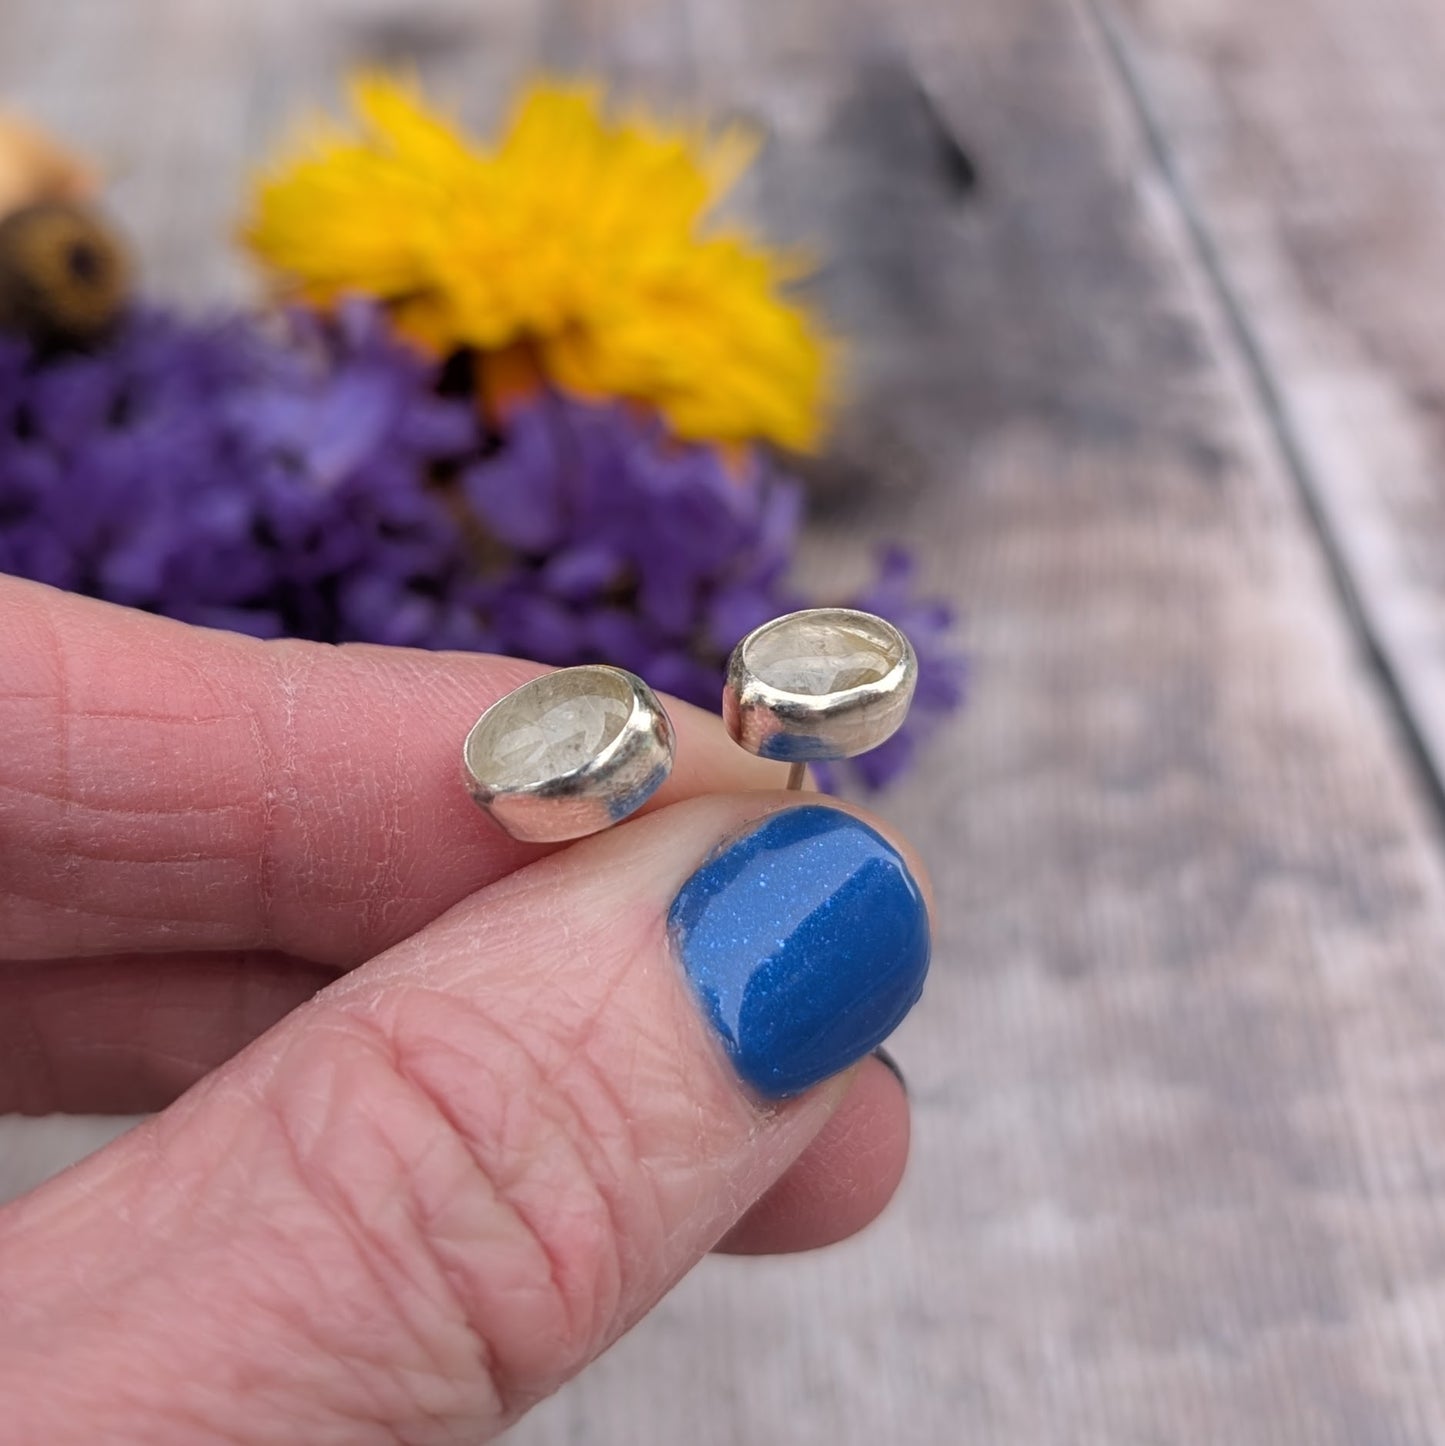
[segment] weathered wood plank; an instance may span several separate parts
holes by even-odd
[[[0,1115],[0,1200],[8,1199],[38,1185],[71,1163],[103,1145],[126,1129],[131,1121],[124,1116],[53,1116],[40,1118]]]
[[[968,609],[979,674],[976,701],[921,774],[884,802],[931,855],[940,883],[939,960],[926,1002],[897,1041],[917,1102],[917,1158],[897,1209],[862,1240],[807,1260],[709,1263],[607,1360],[515,1433],[526,1442],[857,1443],[1423,1443],[1445,1439],[1440,1363],[1445,1332],[1445,1141],[1432,1116],[1445,1066],[1445,886],[1434,831],[1229,336],[1086,14],[1066,0],[971,5],[612,0],[526,4],[384,3],[153,0],[93,29],[83,0],[12,0],[0,15],[0,86],[82,143],[129,153],[116,194],[164,289],[192,297],[234,294],[244,274],[213,251],[246,158],[296,104],[332,93],[340,66],[368,54],[409,55],[479,117],[496,108],[499,86],[531,60],[596,65],[648,92],[745,110],[773,136],[749,202],[832,253],[818,293],[860,343],[846,458],[876,486],[841,484],[813,560],[831,572],[858,567],[868,538],[900,532],[917,544],[930,578]]]
[[[1232,0],[1177,5],[1148,0],[1104,0],[1101,9],[1122,57],[1161,124],[1186,194],[1220,259],[1220,278],[1257,350],[1279,424],[1408,717],[1437,779],[1445,779],[1445,573],[1438,539],[1445,535],[1445,386],[1442,382],[1445,254],[1445,213],[1441,206],[1445,119],[1438,100],[1445,66],[1445,22],[1432,0],[1401,0],[1366,8],[1334,0],[1289,0],[1263,7]]]

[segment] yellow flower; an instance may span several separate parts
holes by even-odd
[[[261,179],[245,235],[254,252],[305,300],[325,306],[349,292],[386,300],[401,331],[429,350],[529,348],[553,381],[580,394],[631,398],[654,405],[682,438],[726,441],[764,438],[805,450],[818,440],[830,349],[806,313],[782,294],[791,268],[743,234],[708,226],[708,213],[750,159],[751,143],[735,132],[709,138],[670,133],[641,118],[608,120],[593,89],[541,84],[524,95],[501,142],[489,150],[470,142],[400,82],[371,75],[352,85],[360,136],[324,127],[301,154]]]

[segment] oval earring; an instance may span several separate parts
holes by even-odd
[[[790,764],[787,788],[801,789],[808,762],[843,759],[869,751],[893,735],[906,718],[917,680],[917,660],[905,634],[880,617],[850,608],[819,608],[788,614],[761,625],[738,643],[729,660],[723,699],[724,722],[735,741],[754,754]]]
[[[617,667],[588,665],[558,670],[525,683],[489,706],[469,732],[463,747],[463,773],[470,795],[509,836],[528,842],[562,842],[598,832],[634,813],[654,794],[671,772],[675,747],[672,725],[657,696],[639,677]]]

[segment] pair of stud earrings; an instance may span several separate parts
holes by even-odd
[[[463,749],[464,776],[471,796],[507,834],[524,841],[559,842],[593,834],[629,816],[646,802],[670,774],[676,745],[672,725],[656,694],[634,674],[612,666],[590,665],[562,669],[523,684],[487,709],[468,734]],[[900,631],[881,618],[858,610],[825,608],[792,613],[761,625],[741,641],[729,658],[723,700],[724,721],[733,739],[748,752],[789,765],[787,788],[800,789],[808,762],[841,759],[867,752],[889,738],[904,721],[915,689],[917,665],[912,647]]]

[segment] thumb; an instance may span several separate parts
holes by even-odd
[[[696,799],[641,818],[528,866],[471,898],[316,998],[154,1120],[0,1215],[0,1396],[21,1441],[442,1442],[486,1440],[601,1352],[739,1220],[821,1129],[847,1086],[822,1084],[875,1046],[916,1000],[928,962],[928,926],[920,889],[899,851],[849,811],[757,794]]]

